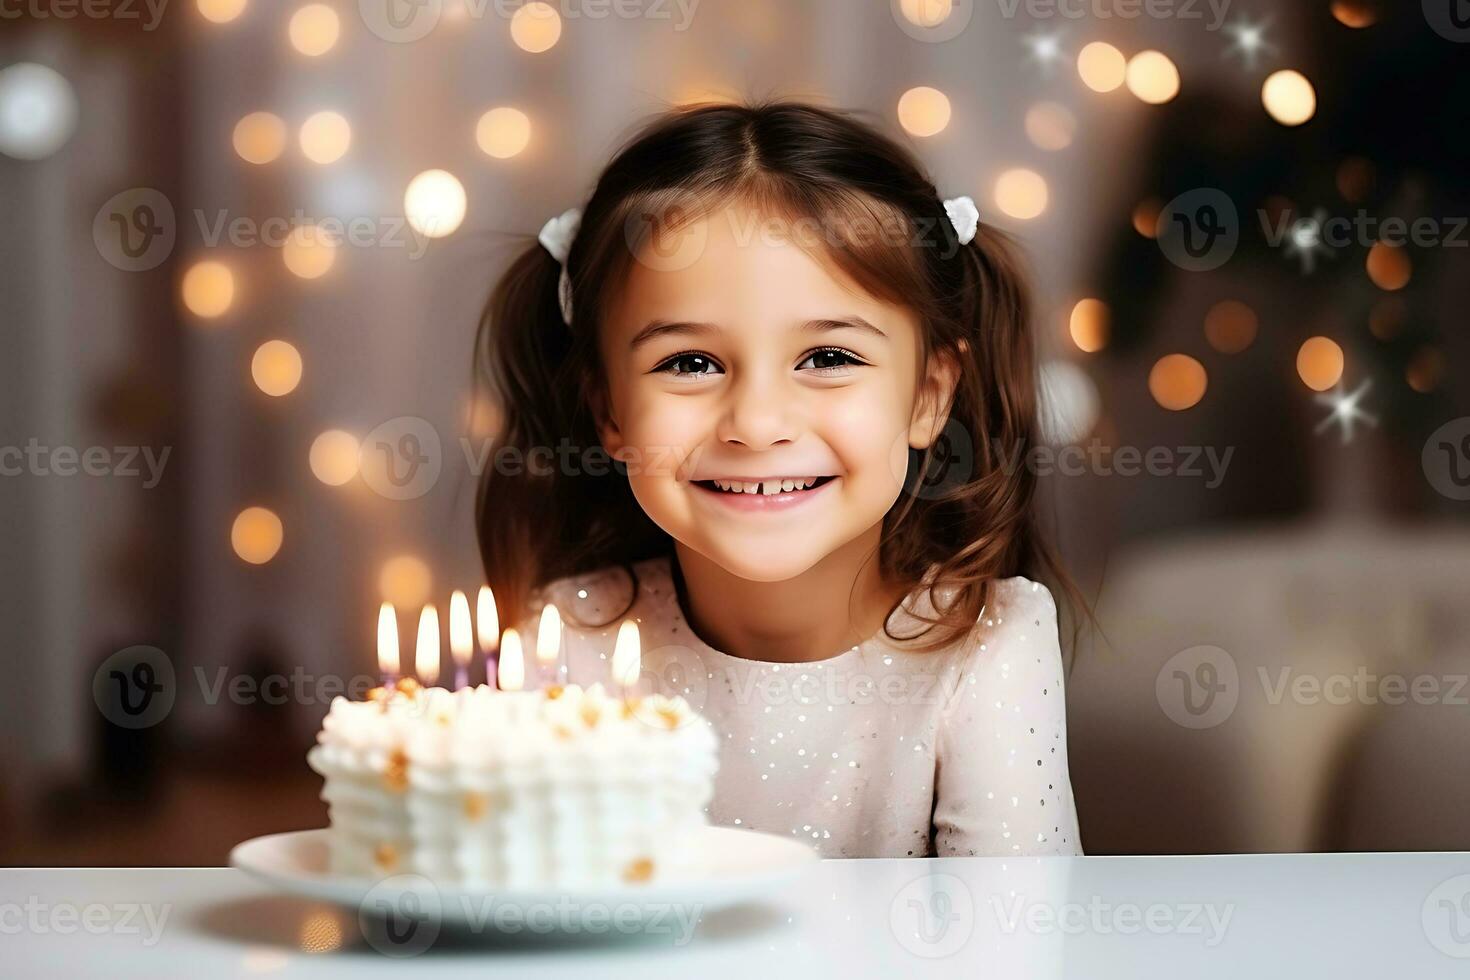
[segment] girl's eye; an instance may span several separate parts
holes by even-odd
[[[840,373],[846,368],[853,365],[863,365],[867,363],[850,351],[840,348],[822,348],[811,353],[798,365],[798,369],[810,365],[812,369],[825,374]]]
[[[676,376],[698,376],[719,373],[718,365],[708,356],[695,352],[684,352],[673,356],[661,363],[655,370]]]

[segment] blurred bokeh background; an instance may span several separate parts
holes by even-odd
[[[551,4],[487,0],[138,0],[128,2],[0,2],[0,605],[6,630],[0,705],[0,864],[219,864],[239,839],[326,822],[304,754],[337,682],[374,675],[374,615],[385,598],[407,611],[480,586],[472,520],[475,479],[496,422],[472,388],[471,345],[480,308],[499,269],[550,217],[583,200],[607,156],[651,114],[692,101],[786,96],[860,111],[916,148],[946,196],[973,195],[984,219],[1018,235],[1035,269],[1051,442],[1035,451],[1057,544],[1095,604],[1102,629],[1078,635],[1068,693],[1073,780],[1089,853],[1470,848],[1470,330],[1470,19],[1457,3],[1350,0],[557,0]],[[156,718],[120,715],[108,692],[114,672],[170,691]],[[383,467],[399,451],[424,467],[391,480]]]

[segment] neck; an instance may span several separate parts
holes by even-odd
[[[697,635],[714,649],[739,658],[785,663],[813,662],[835,657],[881,631],[892,608],[907,593],[905,586],[883,580],[878,554],[881,524],[797,576],[777,583],[749,581],[734,575],[706,557],[675,541],[676,574],[683,575],[686,620]]]

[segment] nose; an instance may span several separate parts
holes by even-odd
[[[779,378],[751,373],[747,373],[730,386],[716,433],[721,442],[731,445],[739,445],[752,450],[759,450],[794,441],[797,435],[797,398],[782,385]]]

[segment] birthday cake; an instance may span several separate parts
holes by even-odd
[[[625,698],[606,693],[601,684],[556,686],[534,691],[500,691],[484,685],[452,691],[405,680],[374,690],[366,701],[335,698],[306,761],[324,780],[322,799],[328,804],[330,864],[333,873],[376,878],[412,872],[441,884],[483,888],[594,887],[654,880],[678,873],[695,859],[718,764],[718,740],[710,725],[681,698],[658,695]]]

